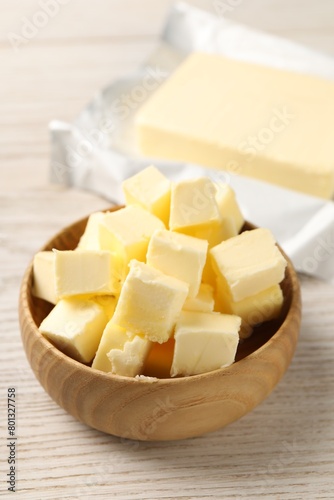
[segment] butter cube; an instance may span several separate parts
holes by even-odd
[[[134,260],[130,261],[130,270],[124,282],[119,298],[113,318],[114,323],[136,334],[141,334],[149,340],[161,343],[167,341],[171,335],[177,318],[182,308],[188,293],[189,286],[184,282],[170,276],[166,275],[144,263]]]
[[[208,284],[201,283],[198,293],[195,297],[188,297],[184,303],[183,310],[191,311],[206,312],[212,312],[214,309],[214,291],[213,287]]]
[[[84,250],[101,250],[99,242],[99,225],[104,219],[106,213],[102,212],[95,212],[89,216],[85,230],[78,244],[77,249]]]
[[[226,183],[216,183],[217,189],[215,197],[218,207],[220,214],[223,218],[227,218],[231,220],[234,226],[235,234],[231,234],[231,237],[237,235],[240,231],[244,224],[245,220],[236,199],[235,193],[231,187]]]
[[[107,355],[111,349],[123,349],[125,342],[133,338],[133,334],[120,327],[109,320],[105,327],[92,364],[92,368],[100,370],[106,372],[111,372],[111,363]]]
[[[225,220],[221,217],[215,197],[216,191],[214,184],[209,178],[202,177],[196,179],[181,181],[172,185],[171,198],[171,203],[169,227],[172,230],[207,240],[210,248],[231,236],[229,221]]]
[[[189,286],[189,297],[195,297],[199,291],[199,287],[201,282],[203,269],[206,261],[208,244],[205,240],[166,230],[157,230],[153,234],[148,247],[147,256],[147,264],[170,276],[173,276],[178,279],[186,282]]]
[[[165,227],[162,221],[152,214],[138,205],[131,205],[116,211],[105,215],[104,221],[99,225],[99,231],[100,245],[101,249],[116,252],[122,262],[123,270],[124,275],[127,271],[127,265],[132,258],[141,261],[145,261],[148,244],[151,237],[155,230],[160,229],[164,229]]]
[[[56,292],[59,297],[67,297],[75,295],[84,295],[88,294],[95,295],[102,295],[119,293],[120,289],[120,280],[118,263],[112,253],[107,251],[86,250],[74,251],[62,251],[54,250],[55,254],[55,262]]]
[[[57,304],[58,298],[56,291],[55,276],[55,254],[51,251],[38,252],[34,257],[33,264],[33,287],[32,292],[34,296],[45,300],[53,304]]]
[[[213,267],[220,281],[220,288],[225,287],[227,291],[232,297],[233,301],[237,302],[245,298],[256,294],[282,281],[287,263],[277,246],[271,232],[267,229],[263,228],[259,228],[254,230],[244,232],[239,235],[224,241],[210,250]]]
[[[104,329],[108,319],[103,307],[91,299],[84,299],[73,298],[69,299],[63,299],[59,301],[49,314],[42,322],[39,328],[40,332],[54,344],[61,351],[80,362],[89,363],[93,358],[97,349]]]
[[[151,346],[151,342],[137,335],[134,335],[110,321],[105,328],[95,357],[92,364],[92,368],[119,375],[133,377],[140,374]]]
[[[151,342],[146,339],[139,336],[140,335],[135,335],[133,339],[126,341],[122,349],[111,349],[107,354],[111,364],[112,369],[111,370],[112,373],[124,376],[133,377],[140,374],[151,345]]]
[[[207,372],[230,365],[234,362],[239,340],[239,336],[238,332],[241,324],[241,319],[237,316],[214,313],[193,312],[183,311],[180,316],[176,324],[174,337],[175,341],[174,355],[171,370],[171,376],[183,375],[188,376]]]
[[[170,199],[171,183],[157,168],[152,165],[139,172],[139,173],[125,180],[122,184],[124,194],[127,205],[131,205],[136,204],[141,206],[163,221],[168,228],[170,208]]]
[[[251,333],[253,327],[258,324],[277,318],[281,311],[284,299],[281,287],[277,284],[256,294],[246,298],[238,302],[234,302],[231,297],[226,291],[225,286],[219,287],[219,280],[217,280],[217,292],[216,307],[220,312],[238,315],[242,318],[242,328],[239,335],[243,338]]]

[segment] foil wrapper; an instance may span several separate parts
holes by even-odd
[[[50,123],[51,141],[51,182],[92,191],[114,203],[124,203],[121,182],[153,162],[171,181],[202,175],[210,176],[215,182],[229,182],[235,191],[246,218],[257,225],[270,228],[299,271],[334,283],[334,203],[252,179],[181,162],[157,161],[139,155],[135,148],[133,122],[136,111],[192,50],[223,54],[232,58],[334,79],[334,62],[332,58],[286,40],[240,25],[223,18],[225,2],[213,2],[214,12],[210,13],[179,2],[171,10],[157,48],[146,63],[128,76],[113,82],[107,87],[99,91],[72,124],[54,120]]]

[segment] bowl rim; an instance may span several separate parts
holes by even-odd
[[[270,350],[271,346],[277,342],[283,335],[287,335],[289,325],[295,320],[295,316],[291,316],[292,311],[300,310],[299,321],[301,316],[301,300],[300,287],[297,273],[290,259],[278,244],[280,250],[287,261],[286,273],[289,277],[289,281],[291,285],[291,302],[285,317],[277,331],[261,346],[243,358],[232,363],[231,365],[207,372],[190,376],[163,378],[142,376],[130,377],[104,372],[82,363],[68,356],[61,351],[42,335],[32,316],[29,301],[29,289],[32,284],[33,257],[25,271],[21,284],[19,295],[19,316],[22,332],[22,321],[26,321],[38,341],[60,361],[67,363],[74,368],[81,370],[85,373],[99,377],[103,380],[108,381],[111,377],[114,382],[131,384],[156,385],[163,386],[173,384],[183,384],[213,377],[230,375],[241,366],[260,356],[265,351]],[[45,251],[46,248],[52,246],[52,242],[59,237],[65,232],[70,230],[75,226],[86,222],[90,214],[64,227],[48,240],[39,251]],[[116,205],[101,211],[110,212],[118,210],[124,205]],[[258,227],[251,223],[245,220],[245,224],[252,229]]]

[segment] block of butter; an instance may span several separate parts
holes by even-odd
[[[146,263],[166,274],[188,283],[189,287],[189,297],[195,297],[198,293],[207,256],[208,243],[206,240],[197,238],[167,230],[157,230],[152,236],[148,247]]]
[[[124,376],[134,377],[140,374],[151,346],[151,342],[144,338],[127,331],[110,321],[109,321],[104,330],[99,346],[92,364],[92,368]]]
[[[179,375],[189,376],[206,372],[230,365],[234,362],[239,340],[239,331],[242,319],[237,316],[215,313],[192,312],[183,311],[180,316],[176,324],[174,336],[175,340],[175,344],[173,360],[171,370],[172,377]]]
[[[225,218],[221,216],[215,196],[216,194],[216,188],[213,182],[207,177],[200,177],[195,179],[180,181],[172,185],[169,228],[170,230],[179,232],[207,240],[210,247],[214,246],[226,239],[236,235],[236,231],[230,223],[229,217]]]
[[[106,213],[102,212],[95,212],[89,216],[84,233],[81,237],[78,244],[77,249],[84,250],[101,250],[99,242],[99,225],[104,219]]]
[[[220,214],[223,218],[228,218],[231,222],[234,227],[231,231],[231,236],[234,236],[238,234],[244,224],[245,220],[242,213],[236,198],[235,193],[231,187],[226,183],[215,183],[216,188],[216,192],[215,197],[218,207]]]
[[[279,283],[283,280],[287,263],[281,252],[276,245],[272,234],[268,229],[262,228],[252,230],[243,232],[239,235],[224,241],[210,250],[211,257],[213,268],[217,275],[219,286],[225,288],[227,293],[231,295],[233,301],[237,302],[256,294],[274,285]]]
[[[141,261],[145,261],[149,240],[155,230],[165,228],[164,223],[157,217],[138,205],[130,205],[114,212],[107,213],[102,221],[99,225],[99,236],[100,248],[103,250],[108,250],[116,253],[122,261],[125,274],[127,266],[131,259],[135,259]]]
[[[123,328],[130,331],[135,334],[141,334],[150,341],[162,343],[167,341],[171,335],[177,318],[182,308],[188,294],[189,286],[184,282],[173,277],[168,276],[144,263],[134,260],[130,262],[130,269],[122,287],[119,298],[112,321]]]
[[[127,206],[135,204],[140,205],[163,221],[167,228],[169,224],[170,200],[171,183],[157,168],[152,165],[122,182],[122,187]]]
[[[55,276],[55,254],[51,251],[43,251],[38,253],[34,256],[33,265],[33,295],[37,297],[45,300],[53,304],[57,304],[58,298],[56,291]]]
[[[99,344],[104,329],[107,323],[108,319],[107,315],[103,307],[97,302],[92,299],[84,299],[73,298],[60,300],[45,319],[44,319],[39,327],[40,332],[46,337],[58,348],[64,353],[81,362],[88,363],[93,359]]]
[[[216,297],[215,308],[219,312],[236,315],[242,318],[242,327],[240,331],[240,335],[243,339],[252,333],[252,327],[261,323],[277,318],[281,311],[284,299],[280,285],[277,284],[254,295],[248,297],[238,302],[233,301],[230,295],[226,290],[225,286],[219,286],[219,279],[217,279]]]
[[[70,250],[62,251],[54,250],[55,256],[55,275],[56,293],[60,298],[78,295],[102,295],[119,293],[121,284],[118,258],[112,253],[107,251],[89,250],[72,251]]]
[[[334,113],[334,83],[323,79],[239,61],[212,54],[194,53],[188,57],[140,108],[136,117],[136,133],[138,146],[143,154],[152,157],[192,162],[257,178],[310,194],[326,198],[332,197],[334,192],[334,162],[333,157],[334,129],[331,124]]]
[[[107,354],[109,360],[111,365],[111,372],[123,376],[134,377],[140,374],[146,358],[150,349],[151,342],[144,338],[136,334],[131,340],[129,339],[125,342],[123,347],[111,349]]]

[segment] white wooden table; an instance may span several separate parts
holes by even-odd
[[[0,497],[12,498],[7,490],[7,388],[15,386],[17,394],[17,497],[33,499],[128,499],[135,500],[166,498],[194,499],[330,499],[334,499],[334,286],[313,279],[301,278],[304,308],[301,336],[294,360],[284,379],[266,401],[246,417],[224,429],[206,436],[181,442],[137,443],[102,434],[77,422],[54,403],[36,381],[27,362],[21,345],[17,314],[18,289],[24,269],[36,251],[61,227],[92,211],[109,206],[106,201],[79,191],[62,189],[48,184],[49,142],[47,124],[53,117],[71,121],[97,90],[115,78],[132,70],[144,60],[152,50],[172,1],[168,0],[93,0],[55,1],[59,8],[47,20],[35,33],[26,27],[41,9],[39,1],[0,0],[0,283],[1,365],[0,420],[1,432]],[[334,55],[334,3],[330,0],[252,0],[236,2],[226,0],[227,17],[289,38]],[[15,50],[9,40],[10,33],[21,34],[24,29],[31,36]],[[213,1],[202,0],[193,3],[212,10]]]

